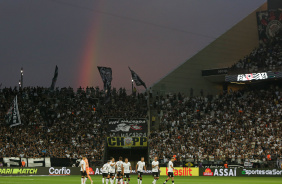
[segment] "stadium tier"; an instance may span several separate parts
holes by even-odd
[[[111,104],[102,104],[104,98],[101,92],[91,88],[84,90],[79,88],[76,93],[72,88],[61,89],[51,93],[46,88],[25,88],[19,91],[15,89],[3,88],[0,93],[2,126],[0,135],[1,141],[1,157],[41,158],[42,157],[78,159],[84,155],[89,158],[91,164],[102,162],[114,155],[118,157],[130,151],[114,149],[124,147],[125,139],[120,140],[115,137],[131,137],[127,135],[113,134],[108,130],[119,130],[124,133],[128,130],[123,129],[128,121],[131,125],[135,123],[129,121],[138,118],[148,119],[148,111],[157,112],[157,117],[152,124],[147,146],[147,138],[142,139],[143,134],[137,135],[138,139],[129,139],[130,144],[133,140],[136,145],[126,145],[130,147],[141,147],[149,148],[149,159],[152,160],[154,156],[158,156],[161,163],[166,163],[172,155],[177,155],[179,165],[188,162],[195,164],[217,163],[222,164],[226,161],[231,164],[243,164],[246,160],[250,160],[254,163],[262,163],[267,165],[267,155],[271,155],[274,161],[281,156],[281,131],[282,127],[281,120],[281,113],[282,93],[281,86],[273,86],[268,89],[247,89],[239,91],[233,91],[215,96],[188,97],[180,93],[163,96],[151,96],[140,94],[136,96],[128,95],[121,90],[117,93],[113,93]],[[22,123],[20,126],[10,127],[4,124],[6,113],[15,95],[17,94]],[[137,152],[147,155],[146,151],[132,149],[132,154],[127,156],[137,160],[140,156]],[[113,121],[111,118],[125,119],[123,121]],[[109,127],[115,122],[122,126]],[[150,99],[150,108],[147,107],[147,99]],[[137,123],[144,123],[140,119]],[[138,126],[135,130],[140,132]],[[137,158],[132,155],[139,155]],[[117,144],[122,141],[122,145]]]

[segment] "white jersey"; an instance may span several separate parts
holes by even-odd
[[[109,171],[110,167],[108,163],[105,163],[103,166],[102,173],[109,173]]]
[[[159,162],[160,161],[153,161],[152,164],[152,166],[156,166],[157,167],[152,167],[152,172],[158,172]]]
[[[118,161],[116,162],[117,168],[117,172],[121,172],[122,170],[123,161]]]
[[[145,162],[140,161],[139,160],[137,164],[138,168],[137,171],[141,172],[145,172],[144,171]]]
[[[86,171],[86,164],[84,160],[81,160],[80,163],[80,167],[81,167],[80,171]]]
[[[111,173],[115,173],[115,167],[116,163],[114,162],[110,162],[109,165],[110,166],[109,169],[110,167],[109,172]],[[113,165],[113,166],[112,167],[112,165]]]
[[[130,172],[131,163],[129,162],[125,163],[124,161],[123,165],[124,169],[124,173],[129,174]]]
[[[169,161],[168,166],[168,172],[173,172],[173,162],[171,161]]]

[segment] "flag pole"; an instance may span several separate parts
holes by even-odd
[[[20,86],[22,90],[23,87],[23,67],[21,67],[21,79],[20,84],[21,82]]]
[[[21,80],[19,80],[19,91],[21,88]]]
[[[133,81],[135,80],[131,79],[132,87],[132,96],[133,94],[133,90],[134,86]]]

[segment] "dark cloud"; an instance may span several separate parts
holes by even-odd
[[[59,76],[57,84],[61,87],[68,86],[77,87],[77,83],[83,54],[86,48],[87,37],[95,21],[99,20],[99,25],[96,29],[100,31],[97,37],[99,38],[95,46],[97,54],[95,58],[97,65],[111,66],[113,70],[113,86],[124,86],[130,90],[130,73],[127,66],[131,66],[149,86],[161,78],[200,50],[261,5],[265,0],[173,0],[158,0],[154,1],[146,0],[141,1],[115,0],[106,1],[102,0],[86,0],[82,1],[74,0],[15,0],[11,1],[0,1],[0,60],[1,64],[0,71],[0,82],[5,86],[14,86],[18,84],[20,67],[24,66],[25,76],[25,85],[49,87],[56,63],[59,67]],[[93,83],[88,85],[102,85],[96,68],[93,68]]]

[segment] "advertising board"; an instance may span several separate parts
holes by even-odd
[[[199,176],[199,168],[191,167],[176,167],[174,168],[178,170],[175,170],[173,174],[175,175],[173,176]],[[160,167],[160,176],[166,176],[168,173],[168,168],[166,167]]]

